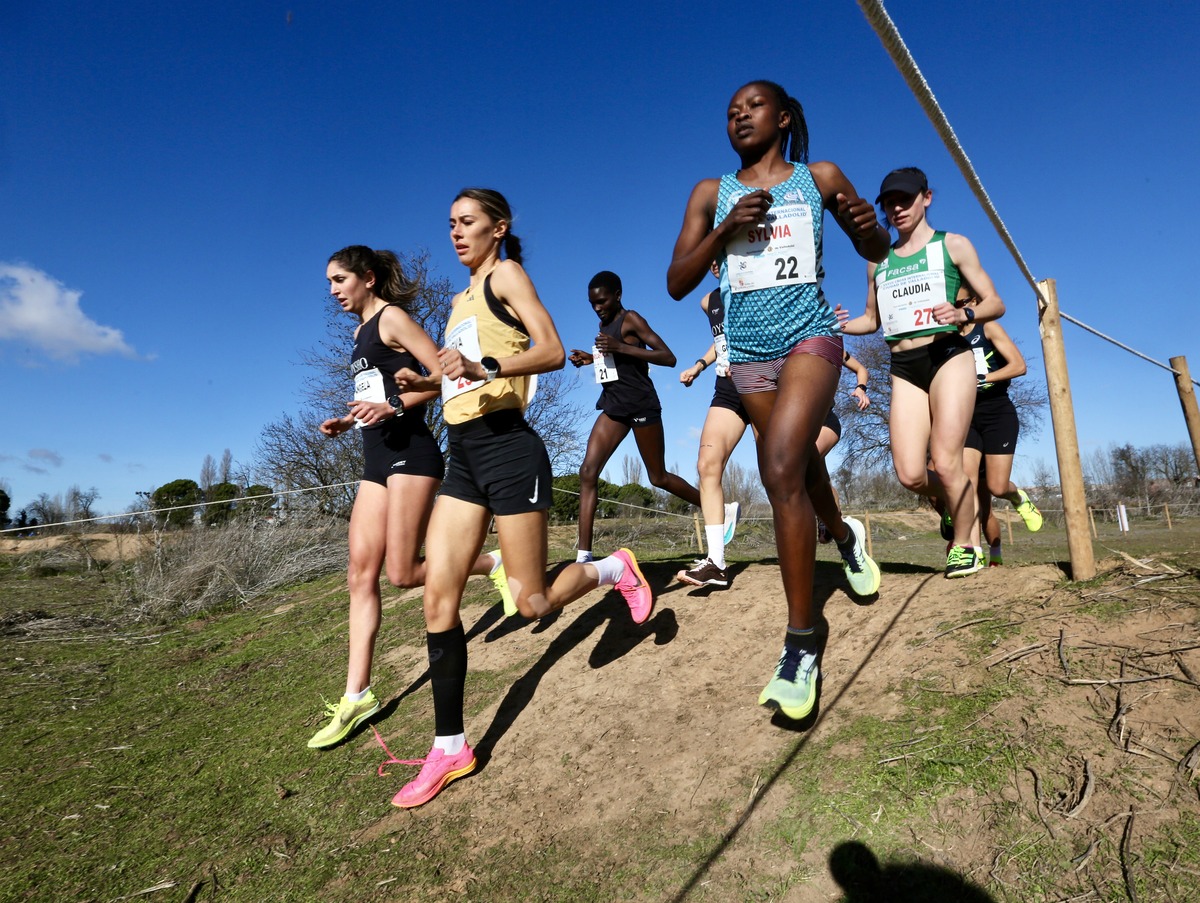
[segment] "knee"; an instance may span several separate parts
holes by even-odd
[[[651,470],[648,469],[648,478],[652,486],[659,488],[664,488],[668,478],[668,473],[665,469]]]
[[[723,477],[724,462],[718,459],[701,454],[697,460],[697,472],[702,482],[718,481]]]
[[[761,470],[761,478],[762,484],[769,497],[773,499],[782,499],[791,497],[802,491],[805,486],[804,476],[807,467],[786,466],[781,462],[768,462]]]
[[[356,562],[352,560],[347,571],[347,583],[351,592],[358,592],[364,590],[370,590],[377,587],[379,578],[379,567],[368,563]]]
[[[927,471],[915,472],[897,468],[896,473],[898,480],[904,488],[912,492],[920,493],[928,486]]]
[[[389,562],[387,569],[387,577],[391,585],[400,589],[406,589],[421,586],[423,581],[423,576],[419,571],[418,563],[405,563],[393,565]]]
[[[601,466],[595,463],[585,460],[580,467],[579,471],[579,475],[581,487],[586,486],[593,489],[597,484]]]

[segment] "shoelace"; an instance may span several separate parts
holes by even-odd
[[[373,730],[377,741],[389,758],[379,765],[377,769],[378,776],[388,776],[388,773],[384,770],[388,764],[418,765],[425,765],[428,759],[402,760],[395,757],[394,753],[387,747],[377,729],[372,725]]]
[[[794,682],[803,656],[801,649],[785,646],[777,666],[777,673],[779,677],[788,682]]]
[[[969,555],[973,554],[963,547],[958,546],[954,546],[949,553],[946,567],[950,567],[967,564],[970,560]]]
[[[863,565],[857,554],[858,548],[857,538],[849,549],[844,549],[839,544],[839,551],[845,563],[850,567],[853,572],[858,573],[862,571]]]

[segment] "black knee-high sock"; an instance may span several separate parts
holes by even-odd
[[[463,628],[460,624],[450,630],[437,633],[426,632],[430,674],[435,706],[435,735],[440,736],[453,736],[463,733],[463,704],[465,680],[467,669],[467,646]]]

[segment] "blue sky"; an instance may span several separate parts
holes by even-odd
[[[262,427],[299,406],[300,353],[323,338],[326,258],[350,242],[431,254],[438,275],[465,283],[447,238],[448,203],[466,185],[494,186],[510,197],[532,276],[568,347],[586,347],[596,323],[586,301],[586,281],[601,268],[623,276],[626,306],[640,310],[686,363],[708,346],[697,294],[677,305],[665,293],[665,273],[688,194],[696,181],[737,168],[724,133],[724,109],[735,88],[756,77],[775,78],[804,103],[814,159],[834,160],[868,198],[894,166],[921,165],[936,191],[930,222],[971,237],[1010,310],[1003,323],[1043,378],[1033,296],[854,1],[768,6],[757,17],[732,4],[230,3],[48,3],[0,7],[0,208],[0,476],[18,509],[43,492],[97,488],[97,512],[122,512],[140,491],[198,473],[206,454],[249,465]],[[1200,139],[1200,80],[1195,57],[1200,11],[1194,3],[894,2],[890,11],[1036,276],[1056,278],[1062,310],[1159,360],[1183,353],[1200,374],[1200,324],[1181,263],[1192,259],[1189,190]],[[1067,350],[1082,448],[1188,441],[1171,375],[1068,325]],[[673,371],[654,371],[666,409],[668,461],[689,475],[711,387],[681,388]],[[826,243],[827,295],[858,313],[865,294],[864,266],[835,228]],[[1019,450],[1016,476],[1055,456],[1048,422],[1042,437]],[[597,392],[579,373],[578,400],[590,408]]]

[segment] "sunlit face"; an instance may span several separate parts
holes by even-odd
[[[730,101],[727,113],[727,134],[735,151],[779,140],[781,129],[786,128],[790,122],[790,114],[780,109],[774,92],[762,85],[751,83],[738,90]]]
[[[909,232],[924,219],[926,210],[932,199],[932,191],[928,191],[906,194],[899,192],[889,192],[880,198],[880,205],[892,226],[902,233]]]
[[[499,247],[508,230],[508,222],[493,220],[475,199],[463,197],[452,203],[449,220],[451,241],[461,263],[469,267],[476,267],[490,256],[499,256]]]
[[[598,286],[589,289],[589,301],[594,311],[599,318],[602,324],[606,325],[612,321],[621,308],[621,291],[612,292],[608,287]]]
[[[329,283],[331,295],[347,313],[362,314],[372,297],[375,278],[373,272],[369,271],[362,278],[335,261],[331,261],[327,267],[326,277]]]

